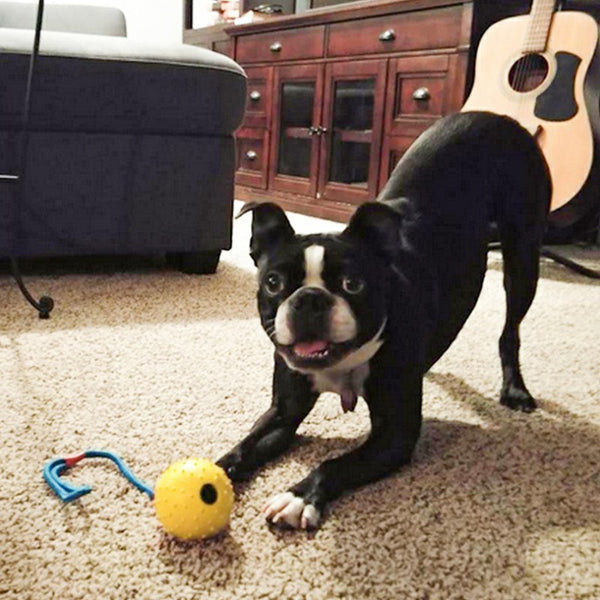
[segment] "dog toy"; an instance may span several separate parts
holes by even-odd
[[[87,485],[78,486],[61,479],[61,475],[68,469],[86,458],[106,458],[114,462],[126,479],[141,491],[147,494],[153,502],[158,519],[168,533],[178,538],[186,540],[206,538],[215,535],[228,524],[233,504],[234,496],[232,485],[228,477],[222,469],[207,459],[191,458],[173,463],[160,475],[154,490],[134,475],[121,458],[112,452],[97,450],[90,450],[72,457],[53,459],[44,466],[43,475],[50,488],[65,502],[70,502],[92,491],[91,487]]]
[[[207,459],[189,458],[172,464],[163,472],[156,483],[154,504],[158,518],[167,532],[181,539],[193,539],[213,536],[228,524],[234,498],[232,485],[224,470]]]

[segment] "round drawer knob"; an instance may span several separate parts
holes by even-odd
[[[396,36],[396,35],[393,29],[387,29],[379,35],[379,40],[383,42],[386,42],[395,40]]]
[[[431,98],[431,94],[427,87],[420,87],[413,92],[412,97],[414,100],[419,101],[425,101],[430,99]]]
[[[271,52],[276,53],[280,52],[282,49],[282,44],[279,42],[275,42],[271,44],[270,47]]]
[[[249,95],[250,99],[255,102],[259,101],[261,98],[261,94],[259,91],[255,90],[253,90]]]
[[[252,161],[256,160],[257,156],[257,153],[254,151],[252,150],[248,150],[245,155],[248,160]]]

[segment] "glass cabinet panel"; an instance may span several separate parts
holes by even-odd
[[[330,168],[328,181],[365,186],[368,182],[371,145],[371,136],[373,127],[375,79],[364,79],[362,80],[349,80],[336,82],[334,89]]]
[[[322,138],[319,178],[319,199],[358,204],[376,197],[378,181],[378,165],[379,161],[387,69],[387,59],[333,62],[326,65],[322,120],[324,132]]]
[[[335,129],[346,130],[372,130],[373,120],[375,79],[363,79],[361,80],[352,80],[338,81],[335,83],[334,102],[334,111],[333,124]]]
[[[311,196],[316,196],[320,136],[316,133],[321,122],[324,66],[320,64],[301,64],[303,65],[279,66],[274,69],[272,131],[272,139],[269,169],[269,188],[274,190]]]
[[[310,174],[312,141],[311,131],[315,96],[315,82],[290,81],[281,84],[281,101],[279,151],[277,169],[279,174],[308,178]]]

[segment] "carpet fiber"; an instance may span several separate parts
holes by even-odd
[[[58,304],[49,322],[37,320],[6,273],[0,278],[0,599],[83,599],[264,599],[539,600],[598,600],[600,588],[600,285],[545,260],[536,300],[522,327],[522,363],[526,382],[541,406],[533,415],[515,414],[497,403],[500,380],[497,340],[505,314],[500,259],[494,253],[479,304],[455,344],[425,379],[424,430],[412,466],[383,481],[352,493],[333,504],[317,533],[270,531],[259,512],[267,499],[302,478],[316,463],[354,447],[368,431],[367,409],[361,400],[355,413],[343,415],[338,397],[326,394],[302,426],[296,447],[238,491],[229,529],[216,540],[181,544],[162,533],[148,498],[129,485],[111,463],[92,459],[70,470],[70,481],[92,484],[94,492],[69,505],[62,504],[41,479],[44,461],[91,448],[111,449],[123,456],[137,475],[153,485],[164,467],[191,454],[215,459],[237,442],[269,403],[272,350],[256,316],[254,270],[247,253],[250,217],[236,222],[234,248],[224,255],[217,275],[206,277],[187,276],[166,268],[37,276],[28,279],[36,294],[51,293]],[[323,224],[300,216],[293,221],[301,231],[321,230]],[[591,263],[600,268],[600,252],[592,251]]]

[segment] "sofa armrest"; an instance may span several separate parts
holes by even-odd
[[[94,6],[49,4],[45,6],[42,26],[44,31],[51,31],[126,37],[126,24],[125,17],[122,11],[116,8]],[[38,4],[34,3],[0,2],[0,28],[13,29],[35,29]]]

